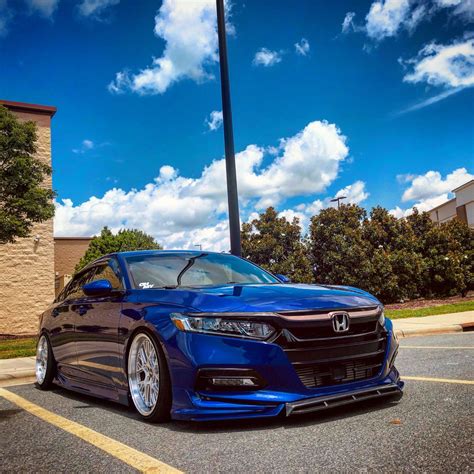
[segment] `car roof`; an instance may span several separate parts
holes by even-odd
[[[140,256],[153,255],[160,256],[173,255],[194,256],[204,254],[221,254],[223,253],[209,251],[193,250],[139,250],[135,251],[116,252],[109,255],[119,255],[124,257],[135,256]]]

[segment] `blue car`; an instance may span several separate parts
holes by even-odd
[[[145,420],[159,422],[171,418],[179,420],[218,420],[302,414],[365,400],[387,397],[401,398],[403,384],[394,365],[398,344],[390,320],[384,317],[383,306],[375,297],[359,289],[341,286],[292,284],[283,276],[272,274],[246,260],[227,254],[197,251],[137,251],[111,254],[97,260],[76,274],[41,318],[36,360],[37,387],[47,390],[54,382],[68,389],[125,404],[132,404]]]

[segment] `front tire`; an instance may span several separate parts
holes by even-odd
[[[171,387],[169,374],[165,357],[161,348],[153,337],[145,332],[139,332],[133,337],[128,356],[128,378],[130,394],[133,403],[136,409],[143,419],[152,422],[161,422],[166,421],[170,418],[171,398]]]
[[[55,373],[55,363],[50,342],[46,334],[41,334],[38,340],[36,354],[35,372],[36,378],[36,384],[39,389],[44,390],[48,390],[52,385]]]

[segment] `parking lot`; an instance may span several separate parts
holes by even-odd
[[[49,392],[41,392],[31,384],[11,386],[0,389],[0,443],[1,471],[72,472],[104,471],[123,472],[142,470],[164,471],[173,469],[190,472],[249,471],[269,472],[362,471],[396,471],[465,472],[474,469],[473,443],[474,341],[473,332],[402,339],[397,366],[406,382],[405,397],[399,402],[382,401],[345,407],[321,414],[273,420],[198,424],[194,423],[172,422],[162,425],[152,425],[142,422],[132,410],[58,388]]]

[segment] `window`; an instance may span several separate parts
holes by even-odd
[[[64,294],[64,299],[74,299],[83,297],[84,295],[82,288],[85,284],[92,280],[96,271],[96,267],[92,268],[82,272],[75,276],[65,289]]]
[[[93,277],[91,281],[106,279],[112,284],[113,289],[120,290],[124,288],[122,283],[122,279],[120,270],[118,262],[115,258],[110,258],[108,261],[101,265],[97,265],[97,270]]]
[[[127,263],[136,289],[147,289],[174,286],[187,286],[194,287],[220,285],[235,283],[242,284],[263,284],[280,283],[277,279],[259,267],[247,261],[231,255],[201,253],[203,254],[182,254],[146,255],[127,257]]]

